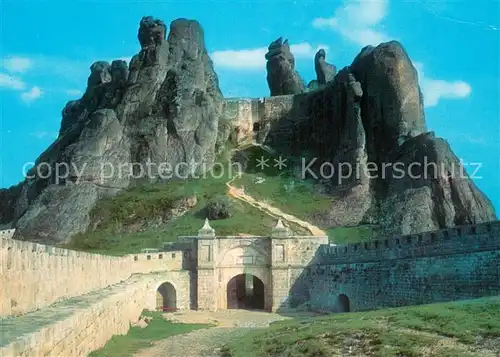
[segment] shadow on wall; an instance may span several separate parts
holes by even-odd
[[[307,267],[300,273],[295,281],[292,285],[289,291],[289,295],[281,305],[276,312],[285,316],[294,311],[310,311],[320,313],[334,313],[351,312],[349,295],[352,290],[346,291],[340,285],[337,289],[329,291],[328,296],[318,296],[319,291],[316,286],[317,282],[310,280],[313,276],[312,272],[324,266],[324,257],[322,253],[324,249],[328,249],[328,245],[324,248],[320,247]],[[340,283],[342,279],[342,272],[339,272],[338,276],[333,279],[332,283],[336,282]]]
[[[190,295],[190,308],[194,310],[197,306],[197,279],[198,279],[196,266],[197,264],[197,259],[196,240],[192,237],[178,237],[179,240],[174,242],[164,242],[162,251],[168,254],[178,254],[178,252],[182,252],[182,269],[190,272],[189,297]]]
[[[360,311],[472,299],[500,295],[500,220],[471,226],[464,226],[406,236],[375,240],[370,242],[337,246],[324,245],[320,247],[309,265],[298,274],[289,291],[288,297],[281,305],[277,312],[285,315],[291,310],[306,310],[320,312],[339,312]]]
[[[341,73],[334,82],[329,83],[326,87],[316,90],[291,96],[279,96],[266,98],[264,102],[264,114],[261,119],[263,123],[258,127],[264,128],[266,123],[270,123],[270,130],[265,139],[264,144],[271,146],[280,154],[287,156],[306,156],[317,157],[319,162],[323,160],[331,161],[333,154],[337,152],[343,138],[343,134],[347,125],[346,98],[345,93],[337,87],[343,86],[344,77]]]
[[[356,226],[366,220],[366,214],[372,206],[372,193],[366,179],[357,174],[349,174],[349,171],[363,163],[365,142],[365,131],[359,117],[359,107],[350,103],[349,95],[346,91],[347,72],[342,71],[326,87],[299,95],[265,98],[262,119],[265,128],[270,123],[270,129],[263,144],[276,150],[276,156],[280,155],[287,159],[287,169],[295,178],[316,184],[321,183],[321,191],[327,191],[332,198],[332,204],[329,210],[317,215],[314,219],[315,224],[327,227],[338,226]],[[350,163],[350,168],[343,164]]]

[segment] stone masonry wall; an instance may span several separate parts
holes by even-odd
[[[283,96],[279,96],[264,98],[232,98],[226,99],[224,108],[223,117],[229,120],[245,122],[249,120],[255,123],[255,122],[264,123],[279,120],[285,116],[292,109],[295,95],[285,95]]]
[[[283,127],[274,125],[279,121],[285,123],[293,119],[296,115],[290,115],[291,111],[294,106],[294,95],[279,96],[266,98],[236,98],[226,99],[222,115],[231,125],[233,129],[232,134],[232,138],[235,143],[239,143],[250,139],[259,137],[259,133],[254,131],[253,123],[258,123],[258,131],[264,131],[267,123],[270,125],[274,134],[278,135],[283,131]],[[285,118],[289,120],[280,120]]]
[[[13,234],[14,236],[15,229],[10,229],[6,230],[1,230],[0,233],[0,238],[5,238],[7,239],[12,238]]]
[[[305,303],[315,310],[342,311],[339,295],[344,294],[349,298],[350,311],[354,311],[468,299],[500,294],[500,221],[484,224],[447,229],[440,231],[373,241],[365,243],[342,246],[322,246],[313,261],[298,279],[291,291],[291,298],[295,300],[295,304]]]
[[[59,300],[81,295],[96,290],[124,281],[134,274],[164,271],[176,271],[182,269],[183,252],[153,253],[139,254],[116,257],[72,251],[34,243],[9,239],[1,237],[0,251],[0,287],[0,316],[18,315],[47,306]]]
[[[319,247],[328,243],[328,237],[310,236],[285,236],[281,238],[273,237],[272,244],[272,282],[273,300],[272,311],[280,310],[282,311],[288,308],[290,303],[290,297],[300,295],[300,289],[297,290],[297,285],[296,283],[303,273],[305,268],[314,261],[316,255]]]
[[[50,319],[49,325],[38,328],[25,335],[12,338],[10,342],[0,348],[0,356],[86,356],[91,352],[102,347],[113,335],[126,334],[132,322],[136,322],[144,308],[154,309],[154,302],[157,288],[162,282],[176,280],[179,288],[178,295],[181,307],[186,308],[186,299],[189,295],[188,288],[189,278],[187,272],[180,275],[176,272],[169,272],[159,274],[137,275],[118,285],[98,293],[97,299],[87,299],[91,302],[86,304],[78,301],[67,300],[65,309],[70,309],[71,313],[61,318]],[[23,317],[27,322],[30,317],[34,313],[29,313]],[[32,323],[37,323],[37,319],[33,316]]]

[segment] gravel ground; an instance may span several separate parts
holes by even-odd
[[[217,312],[203,312],[191,311],[168,314],[163,315],[168,319],[172,321],[186,323],[213,323],[217,325],[216,327],[198,330],[182,335],[173,336],[164,340],[158,342],[152,347],[139,352],[134,357],[219,357],[219,351],[222,346],[233,338],[243,336],[253,329],[267,327],[272,322],[287,319],[286,317],[270,313],[239,310],[226,310]]]

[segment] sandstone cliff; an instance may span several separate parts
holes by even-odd
[[[497,219],[491,203],[468,176],[446,141],[427,131],[423,106],[423,98],[419,88],[417,72],[405,50],[398,42],[393,41],[376,46],[364,48],[351,65],[341,70],[325,88],[295,96],[291,110],[273,123],[266,143],[282,151],[302,155],[308,153],[310,157],[302,169],[306,176],[316,178],[329,188],[329,192],[334,198],[330,212],[316,219],[325,226],[357,225],[363,223],[379,225],[382,234],[409,234],[466,224],[473,224]]]
[[[89,212],[100,198],[115,194],[121,189],[130,185],[132,179],[155,179],[158,175],[169,176],[168,170],[182,161],[191,165],[184,170],[192,172],[201,170],[201,165],[213,163],[218,132],[218,121],[223,99],[218,84],[218,79],[205,47],[203,30],[196,21],[181,19],[172,22],[168,36],[165,23],[146,16],[141,20],[138,37],[142,50],[131,59],[130,68],[125,61],[99,62],[92,64],[87,89],[82,98],[68,103],[63,111],[59,137],[40,157],[24,182],[7,190],[0,190],[2,206],[0,219],[3,223],[13,221],[16,228],[15,238],[49,242],[65,241],[74,234],[85,231],[89,224]]]

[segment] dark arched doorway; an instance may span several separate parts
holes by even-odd
[[[157,310],[162,311],[177,311],[177,300],[175,287],[170,283],[167,282],[160,285],[157,290],[157,300],[156,304]]]
[[[340,294],[338,298],[338,302],[339,312],[343,313],[348,312],[350,312],[350,302],[348,297],[344,294]]]
[[[249,274],[241,274],[232,278],[227,285],[227,309],[263,310],[265,307],[265,302],[264,283],[258,278]]]

